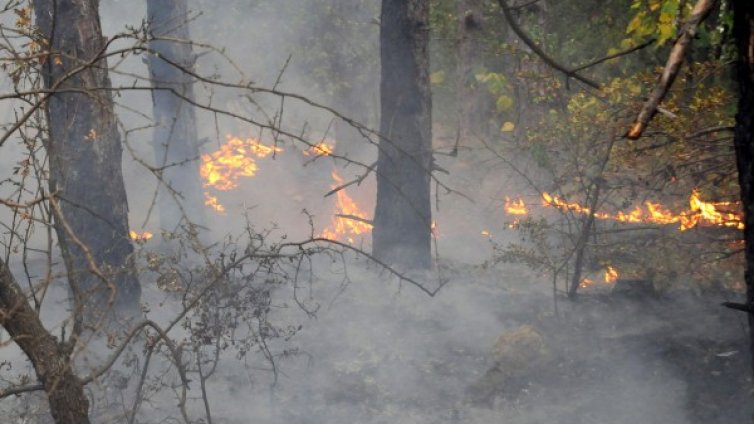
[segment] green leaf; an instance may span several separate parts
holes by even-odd
[[[496,107],[499,112],[503,112],[507,111],[511,109],[514,103],[513,99],[510,97],[506,95],[501,95],[503,96],[499,96],[496,102]]]

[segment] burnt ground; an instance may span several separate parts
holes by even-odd
[[[738,298],[736,294],[723,292],[699,294],[688,291],[677,291],[655,296],[637,296],[607,292],[582,295],[576,302],[560,301],[558,315],[553,312],[552,299],[544,295],[527,294],[513,299],[500,309],[501,317],[512,329],[501,335],[495,347],[493,364],[482,378],[469,388],[469,403],[476,405],[477,413],[458,420],[480,422],[479,410],[503,411],[507,422],[556,422],[560,424],[599,423],[739,423],[753,422],[754,407],[747,340],[748,332],[743,313],[728,310],[719,304]]]

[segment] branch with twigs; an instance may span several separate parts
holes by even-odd
[[[681,30],[679,35],[674,43],[663,71],[658,81],[626,135],[628,139],[635,140],[641,137],[649,123],[657,112],[661,111],[660,104],[665,98],[677,76],[685,59],[686,53],[701,24],[710,13],[716,4],[717,0],[698,0]]]
[[[532,40],[519,24],[513,15],[513,8],[509,6],[506,0],[497,0],[500,6],[510,27],[519,38],[526,45],[549,66],[561,72],[570,78],[573,78],[595,89],[599,89],[601,84],[591,79],[580,75],[576,70],[568,68],[562,65],[554,59]]]

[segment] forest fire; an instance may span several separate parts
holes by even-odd
[[[611,266],[608,266],[605,272],[604,277],[604,281],[609,284],[614,283],[618,280],[620,274],[619,273],[617,269]]]
[[[648,201],[644,203],[644,207],[638,206],[628,212],[620,211],[613,213],[598,211],[594,213],[596,219],[630,223],[643,223],[663,225],[678,224],[681,232],[701,225],[708,226],[718,226],[743,229],[743,221],[741,213],[737,211],[739,205],[735,202],[710,202],[702,200],[699,190],[693,190],[689,200],[689,209],[677,214],[670,211],[660,204]],[[577,203],[568,202],[561,198],[547,193],[542,193],[542,205],[548,207],[554,207],[564,211],[570,211],[577,214],[587,215],[591,213],[590,208]],[[516,216],[528,215],[528,210],[523,200],[519,199],[515,201],[506,198],[505,210],[507,214]]]
[[[283,152],[282,148],[263,145],[258,140],[249,138],[245,140],[227,134],[227,142],[214,152],[202,155],[201,159],[200,174],[204,182],[204,186],[223,191],[228,191],[236,188],[241,177],[253,177],[256,173],[258,168],[254,158],[264,158],[278,152]]]
[[[603,278],[601,282],[598,282],[604,285],[611,285],[615,283],[619,278],[620,274],[616,268],[608,265],[605,270]],[[583,278],[579,286],[581,288],[588,288],[599,283],[593,279],[589,278]]]
[[[321,237],[332,240],[344,239],[353,245],[356,237],[370,233],[372,228],[371,222],[365,213],[346,192],[344,188],[336,192],[336,202],[335,211],[330,226],[321,233]],[[336,171],[332,171],[332,177],[334,181],[332,188],[334,189],[342,185],[344,181]]]
[[[204,187],[224,191],[229,191],[237,188],[242,177],[254,177],[258,169],[255,158],[264,158],[279,152],[283,152],[282,148],[274,146],[272,147],[261,144],[258,140],[250,138],[245,140],[230,134],[226,135],[227,142],[217,150],[209,154],[205,154],[201,156],[200,174]],[[225,208],[216,197],[205,191],[204,196],[204,205],[221,214],[225,213]]]

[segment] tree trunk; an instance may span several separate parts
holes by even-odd
[[[43,326],[38,316],[28,303],[26,297],[4,262],[0,262],[0,323],[26,355],[33,365],[38,379],[44,387],[48,397],[51,415],[57,424],[86,424],[90,422],[88,415],[89,403],[80,380],[74,373],[67,350]]]
[[[169,185],[177,194],[188,219],[195,224],[204,225],[205,219],[203,193],[198,171],[199,146],[194,109],[189,102],[194,100],[192,77],[183,70],[193,71],[195,58],[191,44],[175,40],[189,41],[188,8],[186,0],[147,0],[147,10],[151,33],[156,38],[148,45],[156,54],[148,55],[148,67],[154,89],[152,93],[155,124],[153,143],[157,168],[163,169],[164,184]],[[173,196],[165,186],[159,188],[158,203],[161,228],[174,231],[184,218]]]
[[[737,78],[739,85],[739,100],[736,120],[734,140],[741,191],[741,198],[744,208],[745,227],[744,231],[746,268],[745,279],[747,290],[747,303],[750,307],[754,307],[754,3],[750,0],[734,0],[732,4],[734,17],[734,35],[739,55],[737,62]],[[749,312],[749,318],[752,360],[752,366],[754,371],[754,313]]]
[[[457,94],[459,135],[462,140],[468,139],[472,134],[477,133],[484,129],[484,114],[481,101],[483,95],[475,78],[475,69],[480,62],[480,40],[482,27],[483,9],[483,4],[481,0],[460,0],[458,6],[458,35]]]
[[[431,96],[429,82],[429,0],[382,0],[380,45],[381,53],[381,115],[380,130],[383,137],[380,141],[377,172],[377,200],[374,220],[373,241],[373,252],[376,257],[388,263],[405,268],[427,269],[431,267],[431,229],[430,170],[432,161],[431,114]]]
[[[112,100],[106,60],[101,60],[106,41],[101,32],[97,0],[35,0],[36,21],[42,35],[48,40],[51,53],[43,65],[42,73],[45,87],[56,92],[46,104],[50,137],[46,144],[50,162],[50,190],[59,198],[61,215],[56,218],[55,227],[74,297],[82,302],[75,306],[90,319],[98,319],[113,306],[122,311],[139,310],[140,287],[129,257],[133,252],[127,220],[128,208],[121,166],[122,147]],[[96,268],[114,285],[115,293],[91,271]]]
[[[590,213],[584,218],[580,233],[574,248],[576,256],[574,263],[574,271],[571,283],[568,289],[568,298],[572,300],[576,299],[582,280],[581,278],[588,241],[593,231],[596,209],[600,199],[601,184],[598,180],[593,186],[592,193],[587,192],[587,198],[591,197],[589,207]]]

